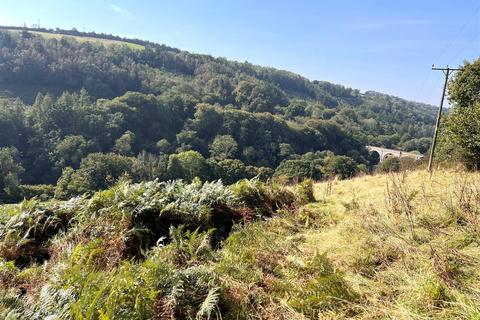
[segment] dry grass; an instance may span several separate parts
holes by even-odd
[[[42,36],[46,39],[55,39],[59,40],[64,37],[68,38],[72,38],[81,43],[86,42],[90,42],[100,44],[107,46],[116,45],[123,45],[135,50],[142,50],[146,48],[141,45],[133,43],[122,41],[108,39],[104,39],[84,36],[78,36],[58,34],[51,33],[47,32],[33,31],[28,32],[31,33]],[[21,32],[18,30],[12,30],[6,29],[12,32],[16,33]]]
[[[422,170],[403,174],[366,176],[344,181],[325,182],[315,185],[315,195],[319,202],[309,206],[329,221],[326,227],[304,231],[305,241],[301,247],[303,253],[308,256],[314,252],[326,253],[336,267],[345,273],[346,278],[355,291],[361,295],[361,301],[351,307],[359,312],[354,318],[361,319],[480,319],[480,271],[479,225],[480,203],[479,188],[480,174],[460,171],[442,171],[430,175]],[[321,319],[335,319],[336,315],[323,315]]]

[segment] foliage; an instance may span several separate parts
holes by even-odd
[[[351,178],[356,174],[357,170],[357,165],[355,161],[351,158],[347,156],[336,156],[332,155],[326,157],[324,166],[323,170],[325,175],[329,177],[338,177],[342,179]]]
[[[479,76],[480,72],[480,60],[477,60],[473,62],[466,62],[462,68],[454,77],[452,81],[449,86],[449,95],[450,99],[454,102],[456,106],[460,108],[469,107],[474,105],[478,102],[480,102],[480,96],[478,92],[478,88],[480,87],[480,80]]]
[[[448,143],[452,144],[455,148],[454,152],[461,161],[466,164],[469,169],[478,169],[480,164],[479,160],[480,150],[479,138],[480,136],[480,102],[473,105],[464,107],[456,107],[450,116],[447,123],[447,127],[443,133],[449,137]]]
[[[17,266],[23,266],[44,261],[49,258],[50,254],[48,251],[48,240],[57,234],[67,229],[76,209],[78,205],[77,198],[61,205],[49,205],[42,204],[34,200],[24,200],[19,206],[17,212],[10,216],[6,216],[4,221],[0,222],[0,257],[9,261],[14,261]]]
[[[299,183],[295,186],[295,196],[297,200],[297,202],[304,204],[315,202],[315,198],[314,191],[313,182],[310,178]]]
[[[294,194],[284,186],[277,183],[265,183],[257,179],[248,180],[244,179],[231,186],[231,188],[236,197],[249,208],[255,212],[255,214],[261,217],[267,217],[272,215],[276,210],[288,208],[293,205],[295,201]]]
[[[478,93],[478,89],[480,85],[479,77],[480,73],[480,59],[471,63],[466,61],[462,69],[455,76],[449,86],[449,92],[450,98],[453,103],[453,110],[442,123],[444,127],[440,131],[440,152],[441,160],[452,162],[458,161],[464,164],[469,169],[478,169],[480,150],[478,142],[478,137],[480,133],[480,128],[478,119],[480,107],[480,97]]]
[[[74,170],[68,167],[64,170],[58,182],[55,194],[57,198],[65,198],[72,196],[79,195],[86,192],[104,189],[113,183],[124,174],[133,174],[132,170],[133,166],[134,160],[130,158],[112,153],[110,154],[93,153],[83,159],[78,170]]]
[[[307,160],[284,160],[277,168],[275,171],[275,176],[280,177],[284,177],[291,181],[300,181],[306,179],[314,179],[318,180],[321,176],[321,171],[315,167],[313,163]]]
[[[19,163],[19,154],[17,149],[13,147],[8,148],[0,148],[0,203],[10,198],[15,199],[19,197],[20,191],[19,187],[20,183],[20,175],[24,172],[24,168]]]
[[[478,269],[479,201],[478,174],[446,172],[433,174],[419,172],[370,176],[358,179],[315,184],[310,180],[288,187],[256,180],[240,182],[230,187],[215,183],[195,181],[189,184],[180,181],[132,183],[123,179],[107,190],[96,192],[92,198],[75,198],[67,202],[52,201],[44,203],[35,200],[0,207],[0,316],[7,319],[257,319],[324,319],[414,318],[418,316],[443,319],[474,318],[478,316],[478,298],[475,293],[479,277]],[[5,234],[22,238],[28,241],[6,241]],[[327,190],[322,202],[314,202],[313,194],[322,194]],[[260,219],[258,212],[268,212],[268,219]],[[49,253],[38,261],[38,252]],[[351,204],[346,211],[345,201]]]
[[[195,178],[199,178],[204,180],[209,178],[210,174],[208,165],[205,159],[199,152],[193,151],[186,151],[178,154],[174,154],[169,157],[167,170],[170,178],[174,179],[183,178],[188,181],[191,181]]]
[[[387,173],[390,172],[399,172],[400,170],[401,165],[400,158],[396,157],[387,157],[380,165],[379,163],[378,170],[381,172]]]
[[[315,318],[321,310],[333,308],[337,305],[350,301],[356,300],[356,293],[350,288],[340,272],[337,271],[325,255],[319,255],[317,254],[307,263],[301,272],[305,272],[309,274],[311,278],[299,292],[291,298],[290,305],[302,313],[311,318]]]
[[[247,166],[241,161],[237,159],[227,159],[219,161],[210,161],[209,164],[211,170],[214,177],[221,179],[224,183],[228,184],[232,184],[240,180],[245,179],[251,179],[257,177],[261,180],[265,180],[271,177],[272,173],[270,168],[263,167]]]
[[[54,196],[55,190],[55,186],[51,185],[20,185],[19,188],[20,188],[22,197],[26,199],[38,198],[39,200],[46,201],[53,198]]]
[[[113,149],[113,151],[126,156],[131,155],[132,155],[132,146],[134,142],[135,138],[135,134],[134,133],[130,131],[126,131],[121,137],[116,140]]]
[[[220,135],[216,136],[210,146],[210,152],[211,156],[219,160],[222,160],[230,158],[235,158],[238,149],[237,144],[235,140],[232,136],[228,135]]]
[[[325,82],[311,81],[289,72],[190,53],[152,43],[72,30],[20,30],[14,28],[10,31],[0,30],[2,49],[0,53],[0,91],[5,98],[0,98],[0,148],[16,148],[15,162],[25,170],[10,170],[1,177],[8,180],[10,196],[4,195],[2,201],[15,202],[19,197],[17,184],[60,184],[59,197],[94,191],[112,184],[105,179],[117,179],[120,171],[126,171],[134,180],[179,178],[190,180],[197,176],[203,179],[223,179],[230,182],[260,174],[265,178],[285,160],[299,160],[306,153],[331,151],[336,155],[349,156],[358,163],[371,167],[364,145],[368,144],[426,152],[434,118],[434,108],[373,92],[366,93]],[[291,178],[297,175],[318,179],[322,169],[318,162],[307,175],[305,165],[286,163],[279,170]],[[207,167],[197,155],[183,153],[190,151],[199,152],[204,159],[211,157],[218,163],[228,159],[241,161],[246,167],[234,162],[236,169],[226,170],[225,163],[218,166],[211,161]],[[178,156],[199,166],[192,172],[179,166]],[[102,167],[92,163],[102,158],[109,164]],[[167,169],[168,163],[164,155],[172,156],[171,170]],[[75,36],[62,38],[61,32]],[[81,166],[86,158],[91,163]],[[104,37],[106,42],[95,41]]]

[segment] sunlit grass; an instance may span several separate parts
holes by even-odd
[[[84,36],[78,36],[59,34],[37,31],[29,31],[27,32],[42,36],[47,39],[55,39],[59,40],[65,37],[68,38],[72,38],[81,43],[90,42],[104,45],[108,46],[115,45],[121,45],[126,46],[134,50],[142,50],[146,48],[142,45],[123,41],[114,40],[110,39],[104,39],[92,37]],[[11,32],[16,32],[16,33],[20,32],[19,30],[7,29]]]

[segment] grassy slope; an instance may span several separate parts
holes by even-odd
[[[362,297],[357,305],[352,305],[359,313],[358,318],[459,318],[480,319],[480,272],[478,268],[480,260],[478,213],[479,197],[478,182],[480,175],[471,173],[439,172],[430,177],[424,170],[403,175],[383,175],[359,177],[351,180],[317,184],[315,190],[318,201],[309,208],[325,217],[326,227],[309,230],[302,233],[305,240],[300,248],[306,257],[316,252],[326,253],[335,266],[344,272],[347,280]]]
[[[28,31],[31,33],[39,35],[47,39],[56,39],[58,40],[64,37],[72,38],[79,42],[88,42],[99,43],[107,46],[112,45],[123,45],[127,46],[132,49],[137,50],[143,50],[145,47],[141,45],[128,42],[113,40],[109,39],[105,39],[90,37],[66,35],[62,34],[57,34],[45,32],[35,31]],[[9,29],[5,29],[15,33],[22,32],[18,30]]]

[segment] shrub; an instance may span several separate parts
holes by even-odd
[[[55,186],[53,185],[20,185],[20,189],[22,197],[26,199],[28,199],[37,198],[42,201],[46,201],[53,198],[55,193]]]
[[[258,217],[269,217],[277,210],[283,208],[292,206],[295,201],[295,197],[293,193],[285,187],[277,183],[264,183],[257,179],[250,180],[241,180],[231,187],[232,191],[240,201],[255,212]]]
[[[77,289],[77,297],[70,307],[72,319],[148,319],[153,318],[154,314],[153,306],[158,292],[151,282],[147,282],[149,270],[142,267],[142,265],[129,262],[124,262],[117,270],[110,272],[93,272],[82,278],[76,285],[79,289]]]
[[[295,187],[295,189],[294,193],[297,200],[296,201],[300,204],[305,204],[310,203],[315,201],[313,182],[311,179],[307,179],[302,182],[297,184]]]
[[[400,170],[400,158],[394,157],[390,157],[386,159],[379,165],[378,170],[381,172],[387,173],[390,172],[399,172]]]
[[[324,168],[323,166],[324,174],[328,177],[338,177],[341,179],[345,179],[353,177],[357,172],[357,165],[356,161],[351,158],[347,156],[342,156],[332,155],[326,157],[324,163]]]
[[[20,195],[19,185],[21,176],[25,171],[21,164],[19,151],[13,147],[8,147],[6,148],[0,148],[0,202],[6,201],[16,201],[19,199]]]
[[[219,306],[220,295],[217,277],[212,271],[204,267],[194,267],[183,270],[179,270],[173,274],[173,285],[166,296],[160,297],[156,304],[156,312],[157,318],[162,319],[217,319],[221,316]]]
[[[205,232],[199,232],[199,228],[192,232],[188,230],[184,232],[184,226],[175,227],[171,225],[170,230],[171,245],[174,250],[171,255],[175,264],[180,266],[195,264],[206,261],[213,256],[213,251],[211,247],[211,234],[215,230],[211,229]]]
[[[171,179],[184,179],[187,181],[191,181],[197,177],[203,180],[205,180],[209,178],[211,174],[207,163],[204,157],[199,152],[190,150],[177,154],[173,154],[169,156],[168,164],[167,168],[168,174]]]
[[[111,239],[123,239],[127,256],[142,254],[141,250],[153,246],[161,238],[168,239],[171,225],[176,227],[183,225],[186,231],[197,231],[202,232],[213,228],[212,241],[214,245],[226,237],[235,223],[245,221],[244,212],[239,201],[231,190],[220,182],[209,182],[203,183],[197,180],[189,184],[181,181],[161,182],[156,181],[133,184],[123,180],[112,188],[95,194],[89,202],[88,210],[79,216],[82,225],[89,226],[86,232]],[[92,225],[92,219],[97,220]]]
[[[18,211],[14,214],[4,223],[0,223],[0,257],[8,261],[14,261],[16,265],[21,266],[28,265],[32,263],[41,262],[49,257],[48,240],[59,233],[66,230],[77,206],[77,199],[73,199],[65,204],[42,204],[35,200],[26,200],[19,206]]]
[[[321,172],[313,165],[311,161],[305,160],[285,160],[275,169],[275,176],[280,177],[285,177],[291,181],[301,181],[305,179],[321,179]]]
[[[63,170],[62,175],[58,180],[55,192],[55,198],[64,199],[72,196],[76,196],[84,193],[104,189],[110,186],[124,174],[133,174],[133,168],[136,159],[112,153],[105,154],[99,153],[91,153],[81,161],[80,169],[74,170],[68,167]]]
[[[216,267],[216,271],[221,274],[230,276],[237,281],[253,285],[257,285],[265,287],[268,280],[268,275],[274,275],[277,269],[287,261],[282,258],[298,251],[294,241],[290,238],[285,239],[285,235],[281,231],[274,228],[273,229],[268,220],[254,223],[240,229],[230,235],[226,240],[220,253],[219,260]]]
[[[242,179],[250,179],[260,174],[264,175],[260,168],[251,166],[247,166],[241,161],[237,159],[224,159],[226,160],[216,161],[209,160],[209,165],[212,171],[212,173],[216,178],[221,179],[224,183],[228,184],[232,184]]]

